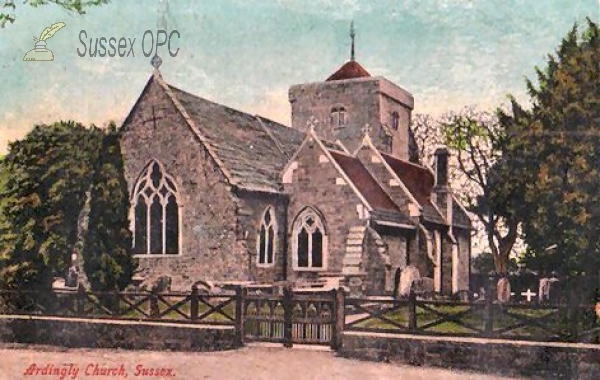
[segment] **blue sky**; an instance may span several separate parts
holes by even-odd
[[[174,85],[209,99],[289,124],[288,87],[293,84],[323,80],[349,58],[348,23],[354,19],[357,35],[357,60],[373,74],[385,76],[413,93],[416,101],[415,112],[438,114],[468,106],[491,110],[505,101],[508,92],[525,101],[525,77],[534,77],[534,66],[544,64],[546,55],[553,51],[574,22],[583,22],[587,15],[597,22],[600,18],[600,0],[427,0],[381,1],[339,0],[227,0],[211,1],[169,0],[166,27],[179,30],[181,37],[176,43],[180,50],[177,57],[170,57],[165,49],[160,52],[164,62],[161,69],[166,80]],[[55,6],[18,8],[16,22],[0,31],[0,154],[6,152],[7,142],[24,136],[35,123],[69,119],[103,126],[110,120],[122,121],[135,101],[152,71],[149,61],[142,53],[141,42],[145,29],[155,30],[164,4],[157,0],[136,1],[112,0],[110,4],[91,10],[84,16],[71,14]],[[89,37],[135,37],[135,58],[79,57],[76,49],[83,49],[78,35],[84,29]],[[23,55],[33,47],[33,36],[38,36],[44,28],[58,21],[68,24],[47,42],[55,57],[54,62],[23,62]]]

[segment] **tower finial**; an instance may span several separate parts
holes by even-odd
[[[351,52],[350,57],[351,61],[354,61],[355,59],[355,33],[353,19],[350,24],[350,28],[351,46]]]

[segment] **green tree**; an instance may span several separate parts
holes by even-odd
[[[477,235],[493,258],[496,273],[506,274],[509,269],[509,257],[519,236],[519,222],[516,209],[520,204],[520,193],[516,187],[509,171],[500,170],[499,164],[507,147],[508,124],[500,122],[496,115],[467,108],[455,113],[447,113],[437,120],[427,116],[417,115],[412,122],[416,140],[420,143],[421,155],[432,156],[435,144],[445,144],[451,153],[450,168],[450,177],[453,188],[458,189],[457,195],[462,203],[473,216]]]
[[[512,173],[512,177],[523,192],[523,206],[520,210],[520,217],[523,221],[524,238],[529,248],[526,260],[532,265],[543,262],[552,264],[553,268],[532,268],[537,269],[551,269],[567,275],[596,274],[600,269],[600,194],[597,187],[600,176],[600,80],[600,39],[598,25],[588,19],[586,30],[580,35],[576,24],[561,43],[555,54],[549,56],[545,69],[537,69],[537,86],[528,80],[527,84],[532,108],[526,111],[514,101],[512,115],[502,114],[502,122],[511,128],[510,143],[500,170]]]
[[[7,23],[13,23],[16,19],[15,13],[18,6],[26,5],[34,7],[37,7],[50,4],[55,4],[68,11],[82,15],[86,13],[86,9],[108,3],[110,0],[25,0],[18,2],[14,0],[2,0],[0,3],[0,27],[4,28]]]
[[[90,193],[91,199],[88,225],[84,240],[83,249],[84,268],[88,279],[93,290],[110,291],[124,289],[130,282],[136,267],[136,261],[131,254],[132,238],[129,228],[128,211],[130,206],[127,185],[124,175],[123,161],[119,143],[119,135],[114,124],[110,125],[108,133],[104,136],[102,146],[96,166]]]
[[[85,193],[90,184],[93,168],[103,133],[96,128],[87,129],[83,125],[73,122],[59,122],[49,125],[38,125],[22,140],[11,143],[3,165],[7,179],[2,194],[2,213],[6,222],[7,229],[0,237],[0,245],[5,248],[3,265],[0,269],[0,276],[3,280],[5,287],[25,289],[49,289],[54,276],[64,276],[71,261],[70,256],[78,238],[78,217],[85,200]]]

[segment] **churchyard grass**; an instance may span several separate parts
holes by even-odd
[[[362,314],[364,320],[355,324],[352,328],[386,332],[410,332],[420,334],[466,335],[476,336],[485,334],[485,305],[481,303],[458,303],[454,305],[448,302],[418,301],[415,309],[416,319],[416,328],[409,329],[409,304],[400,305],[393,309],[391,304],[381,305],[374,303],[364,305],[373,313],[367,318],[366,313]],[[571,335],[573,331],[583,331],[600,326],[593,316],[588,318],[578,318],[575,324],[566,322],[566,310],[561,309],[557,306],[529,304],[493,304],[492,311],[493,328],[487,335],[518,339],[531,339],[560,340]],[[587,309],[579,307],[579,311],[586,315]],[[383,319],[391,321],[403,327],[403,329]]]

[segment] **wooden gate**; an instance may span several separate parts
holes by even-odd
[[[244,290],[243,298],[243,321],[244,341],[249,342],[255,341],[281,343],[288,347],[292,347],[294,343],[303,344],[329,345],[333,348],[337,348],[340,337],[340,330],[343,326],[343,290],[323,291],[293,291],[285,287],[282,294],[257,294]]]

